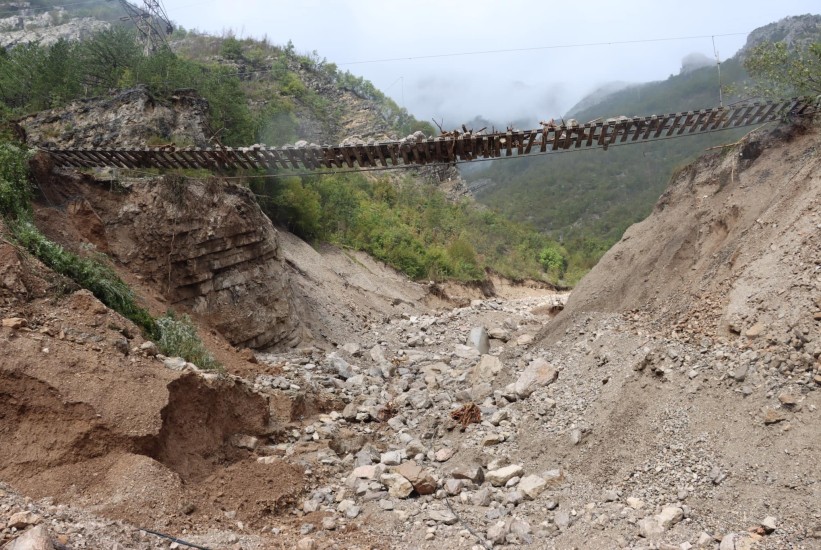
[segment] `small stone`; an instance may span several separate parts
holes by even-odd
[[[395,466],[400,464],[402,460],[402,455],[400,451],[396,450],[390,451],[381,454],[380,462],[388,466]]]
[[[664,529],[654,517],[647,517],[642,519],[638,523],[640,536],[649,539],[656,538],[662,535],[664,531]]]
[[[478,363],[473,369],[470,378],[473,385],[488,382],[492,382],[497,374],[499,374],[503,369],[503,365],[499,358],[491,355],[483,355]]]
[[[547,486],[547,482],[541,477],[537,475],[528,475],[521,479],[518,485],[518,490],[530,499],[535,499],[544,491]]]
[[[355,519],[360,513],[360,508],[357,506],[350,506],[345,512],[346,517],[350,519]]]
[[[13,317],[9,318],[4,318],[2,321],[2,326],[5,327],[10,328],[13,330],[18,330],[27,326],[27,322],[26,319],[17,317]]]
[[[761,523],[762,528],[764,529],[765,533],[769,534],[775,531],[777,527],[777,519],[772,516],[767,516]]]
[[[301,539],[297,543],[297,547],[296,545],[297,550],[314,550],[317,548],[316,541],[312,538],[306,537]]]
[[[8,528],[14,528],[21,530],[33,525],[41,523],[42,519],[40,516],[30,511],[22,511],[11,515],[7,523]]]
[[[699,536],[697,542],[697,546],[701,548],[715,544],[714,538],[706,532],[702,532]]]
[[[684,516],[682,508],[675,506],[667,506],[662,509],[661,513],[655,516],[655,518],[659,524],[664,529],[668,529],[682,520]]]
[[[421,495],[426,495],[433,494],[436,490],[437,485],[432,475],[428,472],[424,470],[414,461],[408,461],[396,468],[396,472],[407,479],[412,485],[414,490]]]
[[[452,525],[456,523],[458,519],[455,514],[454,514],[448,510],[432,510],[428,512],[428,517],[436,522],[443,523],[447,525]]]
[[[505,438],[499,434],[491,434],[486,436],[482,439],[482,446],[493,446],[503,442]]]
[[[503,421],[508,420],[510,415],[509,410],[505,408],[506,409],[501,409],[494,412],[490,419],[490,423],[495,426],[499,426]]]
[[[532,394],[537,388],[546,386],[554,382],[558,377],[558,371],[543,359],[539,358],[531,362],[515,383],[513,388],[516,395],[520,398],[525,398]]]
[[[376,466],[372,465],[366,465],[357,467],[353,470],[352,475],[357,478],[361,479],[376,480],[379,474],[379,470]]]
[[[571,522],[571,518],[569,513],[565,511],[559,511],[554,514],[554,522],[560,530],[565,530],[570,526]]]
[[[460,494],[463,488],[464,484],[463,480],[455,479],[449,479],[445,482],[444,487],[445,491],[451,496],[455,496]]]
[[[633,497],[628,497],[626,500],[627,504],[632,508],[638,510],[642,509],[645,505],[645,502],[643,500]]]
[[[487,354],[490,348],[488,334],[484,327],[474,327],[470,332],[465,344],[475,349],[481,354]]]
[[[764,331],[765,327],[761,322],[756,323],[745,332],[745,335],[749,338],[756,338],[760,336]]]
[[[238,434],[235,434],[231,439],[232,444],[236,447],[252,451],[256,449],[260,445],[260,440],[254,436]]]
[[[443,448],[438,450],[435,454],[435,458],[437,462],[445,462],[452,458],[455,452],[452,448]]]
[[[386,499],[382,499],[378,501],[378,503],[379,507],[383,510],[388,511],[394,510],[395,506],[393,501]]]
[[[519,465],[512,465],[487,472],[485,479],[495,486],[504,486],[512,477],[521,476],[524,472],[523,468]]]
[[[492,500],[491,490],[486,487],[474,492],[470,497],[471,503],[475,506],[489,506]]]
[[[406,498],[413,492],[414,487],[409,480],[400,474],[392,473],[381,474],[380,480],[388,489],[389,495],[398,498]]]
[[[573,429],[570,433],[569,438],[572,445],[577,445],[581,442],[583,435],[582,431],[579,429]]]
[[[45,526],[46,525],[37,525],[21,535],[16,539],[2,548],[5,550],[54,550],[55,546]]]
[[[336,519],[332,516],[327,516],[322,519],[322,524],[321,522],[322,529],[327,531],[331,531],[336,529]]]

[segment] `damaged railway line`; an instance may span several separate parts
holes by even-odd
[[[817,99],[794,98],[786,100],[746,103],[731,106],[640,117],[621,117],[579,124],[574,121],[541,123],[541,128],[530,130],[512,130],[486,134],[470,132],[459,134],[455,132],[429,138],[419,133],[397,141],[362,143],[335,146],[308,144],[301,146],[268,147],[263,145],[254,145],[249,147],[179,148],[173,145],[138,148],[115,148],[41,149],[50,155],[58,167],[77,168],[110,167],[129,169],[205,169],[222,172],[240,169],[246,170],[352,168],[449,164],[485,159],[541,154],[572,149],[607,149],[614,146],[682,137],[768,123],[779,120],[810,115],[818,109]]]

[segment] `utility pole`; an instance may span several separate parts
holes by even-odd
[[[119,0],[127,15],[123,20],[130,19],[137,29],[144,47],[144,51],[146,55],[168,46],[166,36],[173,32],[173,27],[160,0],[143,0],[141,8],[126,0]]]

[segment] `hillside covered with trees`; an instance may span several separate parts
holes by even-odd
[[[364,139],[394,139],[418,131],[434,134],[431,124],[419,121],[361,77],[342,71],[316,53],[300,54],[291,43],[276,46],[265,39],[239,39],[229,34],[218,37],[177,27],[161,47],[147,52],[134,29],[116,17],[110,2],[82,5],[76,13],[70,5],[55,11],[49,24],[59,25],[77,15],[97,17],[112,22],[109,28],[82,40],[59,39],[51,43],[26,43],[0,51],[0,116],[9,122],[29,113],[57,108],[79,99],[112,94],[116,90],[145,85],[155,101],[164,102],[181,89],[193,89],[208,101],[210,145],[286,144],[302,140],[335,144],[352,135]],[[326,241],[367,251],[414,278],[438,280],[450,278],[467,281],[484,280],[489,270],[516,279],[528,277],[564,283],[569,267],[566,253],[554,240],[521,223],[513,222],[475,204],[471,199],[448,197],[438,185],[439,174],[424,172],[354,174],[261,173],[246,171],[230,175],[247,178],[246,182],[258,196],[260,204],[272,220],[311,242]],[[187,135],[159,135],[148,138],[145,145],[172,142],[179,146],[192,145]],[[45,9],[58,3],[41,0],[20,12],[42,18]],[[182,173],[187,178],[204,174]]]
[[[750,128],[630,146],[612,147],[608,150],[579,151],[491,163],[486,170],[473,170],[465,176],[475,187],[478,200],[511,219],[528,222],[560,241],[569,252],[571,265],[589,269],[630,225],[645,218],[677,169],[687,164],[710,147],[735,141]],[[786,74],[773,80],[783,83],[781,87],[751,88],[748,81],[748,70],[758,74],[779,67],[787,68],[789,59],[814,59],[809,46],[819,39],[818,16],[801,16],[774,23],[754,32],[746,49],[721,64],[721,81],[724,86],[724,104],[743,100],[810,92],[790,85]],[[601,118],[669,113],[719,106],[719,83],[716,67],[712,65],[686,70],[663,81],[625,87],[594,102],[582,101],[565,116],[583,123]],[[792,42],[790,46],[783,42],[771,52],[766,45],[788,36]],[[756,44],[764,44],[766,49],[755,50]]]

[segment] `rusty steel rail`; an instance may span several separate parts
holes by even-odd
[[[813,113],[816,106],[809,100],[795,98],[790,100],[747,103],[733,106],[642,117],[622,117],[583,124],[563,123],[542,123],[541,129],[483,134],[468,133],[424,139],[335,146],[321,145],[273,147],[259,146],[232,148],[178,148],[174,146],[112,149],[42,149],[52,156],[57,166],[79,168],[98,167],[180,169],[237,170],[306,169],[403,166],[462,162],[475,160],[583,148],[601,148],[606,150],[610,146],[672,138],[760,124],[790,117],[798,117]]]

